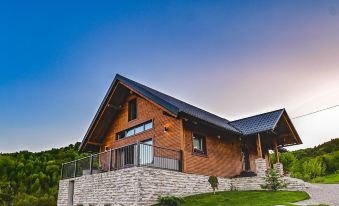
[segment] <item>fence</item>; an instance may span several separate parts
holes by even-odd
[[[61,179],[65,179],[77,177],[84,175],[94,174],[99,173],[122,169],[123,168],[138,166],[143,166],[170,170],[181,171],[182,160],[182,156],[181,151],[165,148],[159,147],[152,145],[138,142],[134,144],[128,145],[120,148],[112,149],[69,162],[62,164],[61,175]]]

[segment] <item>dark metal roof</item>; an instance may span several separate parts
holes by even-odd
[[[85,144],[90,137],[91,132],[95,129],[94,123],[98,119],[109,99],[109,95],[113,92],[114,88],[119,82],[164,108],[173,114],[177,116],[185,114],[203,121],[215,126],[222,128],[230,132],[241,135],[249,135],[266,131],[273,130],[276,126],[281,116],[285,111],[285,109],[278,110],[249,117],[237,120],[231,122],[224,118],[218,116],[206,111],[187,103],[165,94],[139,83],[117,74],[114,79],[94,118],[80,146],[80,150],[84,148]]]
[[[273,130],[276,126],[281,116],[285,110],[286,109],[280,109],[275,111],[274,111],[257,115],[237,120],[227,123],[229,124],[241,131],[244,135],[249,135],[266,131]]]
[[[157,103],[171,112],[177,115],[180,113],[184,113],[196,118],[200,119],[209,123],[233,132],[241,134],[239,131],[228,124],[228,120],[213,114],[194,106],[177,99],[166,94],[160,92],[144,85],[117,74],[115,78],[148,98]]]

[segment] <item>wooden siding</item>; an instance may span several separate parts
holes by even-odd
[[[141,97],[135,94],[131,94],[127,97],[127,101],[122,105],[122,109],[113,121],[111,126],[108,131],[104,141],[104,146],[111,148],[115,148],[134,143],[138,141],[147,140],[145,139],[153,138],[154,144],[161,147],[176,149],[181,149],[181,120],[177,118],[164,114],[162,109],[161,109],[152,103]],[[148,130],[138,134],[118,140],[116,140],[116,133],[132,127],[147,121],[149,120],[153,120],[153,129]],[[137,100],[137,118],[131,121],[128,121],[128,101],[134,98],[138,99]],[[165,125],[168,129],[168,132],[164,132]]]
[[[230,136],[223,136],[219,139],[215,136],[208,134],[206,136],[206,141],[207,155],[199,155],[193,153],[193,132],[197,131],[196,129],[192,129],[186,126],[184,129],[184,136],[185,146],[183,150],[184,160],[184,172],[197,174],[218,176],[225,177],[233,177],[239,175],[242,170],[241,148],[241,144],[238,138]],[[257,150],[254,138],[250,137],[249,136],[248,145],[250,160],[250,165],[251,171],[256,172],[256,168],[255,161],[258,157]],[[269,168],[268,155],[267,157],[268,151],[266,150],[264,151],[267,164]],[[202,133],[202,130],[197,132]]]
[[[237,175],[240,173],[242,165],[241,160],[241,146],[239,141],[233,140],[228,140],[218,139],[217,137],[209,136],[207,134],[206,141],[207,155],[198,155],[193,153],[193,131],[185,127],[184,133],[185,147],[183,152],[185,157],[184,171],[188,173],[192,173],[206,175],[211,175],[225,177],[229,177]]]
[[[105,147],[112,148],[117,148],[140,141],[152,138],[156,146],[174,149],[183,150],[183,172],[206,175],[211,175],[225,177],[232,177],[238,175],[242,171],[241,152],[241,144],[238,137],[224,135],[219,140],[216,135],[219,131],[209,128],[211,134],[207,135],[206,141],[207,155],[197,155],[193,153],[193,141],[192,136],[193,132],[203,132],[201,128],[207,127],[198,124],[193,128],[189,126],[183,120],[165,114],[162,109],[137,94],[129,94],[126,101],[122,105],[121,110],[113,120],[102,145],[101,150]],[[116,133],[153,119],[153,129],[141,133],[130,137],[126,137],[116,141]],[[137,98],[137,119],[128,122],[128,101],[134,98]],[[255,161],[257,154],[255,139],[249,141],[250,163],[251,170],[255,172]],[[164,132],[165,125],[169,130]]]

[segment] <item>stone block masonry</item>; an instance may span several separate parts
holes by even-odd
[[[80,205],[87,206],[91,205],[104,206],[108,205],[113,206],[117,205],[122,206],[144,206],[154,204],[158,197],[167,195],[182,196],[187,196],[202,193],[213,192],[208,181],[208,176],[190,174],[173,171],[142,167],[133,167],[120,170],[97,174],[90,175],[64,180],[60,180],[57,206],[67,206],[69,199],[69,187],[70,181],[74,181],[74,185],[73,206]],[[260,184],[263,184],[263,179],[259,177],[243,178],[235,178],[231,179],[218,177],[219,183],[218,191],[230,190],[231,186],[238,190],[256,190],[260,189]],[[287,189],[294,189],[301,190],[305,188],[304,182],[294,180],[292,187]],[[287,178],[287,181],[292,178]]]
[[[284,171],[283,173],[283,164],[281,163],[277,163],[273,164],[273,166],[274,170],[275,169],[278,174],[283,175]]]
[[[260,177],[264,177],[266,174],[267,167],[266,166],[266,160],[262,158],[259,158],[255,160],[256,170],[257,176]]]

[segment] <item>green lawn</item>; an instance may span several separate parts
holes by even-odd
[[[312,182],[321,183],[331,184],[335,183],[338,184],[339,182],[339,174],[333,174],[325,176],[315,178]]]
[[[279,191],[275,192],[259,191],[227,191],[225,192],[218,192],[214,195],[210,193],[196,195],[190,196],[184,198],[185,202],[180,205],[185,206],[212,206],[210,205],[217,206],[263,206],[286,205],[291,205],[291,203],[304,200],[309,199],[309,195],[307,193],[299,191]]]

